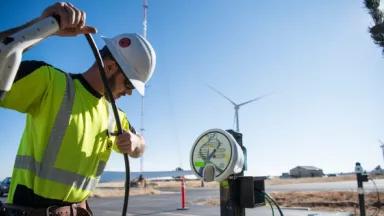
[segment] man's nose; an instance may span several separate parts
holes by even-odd
[[[126,92],[127,95],[132,95],[132,89],[127,89]]]

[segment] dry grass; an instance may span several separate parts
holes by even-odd
[[[92,196],[95,197],[102,197],[100,198],[107,197],[123,197],[125,192],[124,184],[126,184],[123,182],[110,182],[106,183],[99,183],[96,189],[93,191]],[[131,196],[140,195],[151,195],[160,194],[160,191],[152,187],[144,187],[143,185],[139,185],[136,187],[130,187],[130,194]]]
[[[142,184],[132,187],[130,187],[130,196],[141,195],[153,195],[162,193],[170,191],[178,191],[181,186],[181,182],[175,180],[163,181],[147,181],[145,186]],[[106,183],[99,183],[97,187],[93,192],[92,197],[120,197],[124,196],[125,189],[124,188],[124,182],[108,182]],[[186,180],[186,188],[196,188],[201,187],[201,181],[197,180]],[[204,186],[206,188],[219,188],[219,184],[216,182],[212,182],[206,183],[205,181]]]
[[[310,183],[316,183],[323,182],[321,183],[330,182],[348,181],[352,181],[356,180],[356,179],[355,175],[347,175],[345,176],[325,177],[318,177],[298,178],[294,178],[282,179],[275,177],[277,178],[267,179],[265,182],[266,186],[271,185],[291,184]]]
[[[271,193],[271,195],[281,206],[288,207],[307,207],[316,210],[351,212],[356,214],[359,212],[358,199],[358,194],[355,192],[292,192],[288,193],[284,192],[277,193]],[[377,193],[365,193],[365,203],[368,215],[372,215],[377,211],[377,207],[381,207],[381,203],[378,202],[378,198]],[[380,197],[384,199],[384,193],[380,193]],[[384,215],[384,210],[378,214],[379,215]]]
[[[98,188],[93,192],[92,196],[95,197],[103,198],[106,197],[123,197],[125,192],[125,189],[123,188],[105,189],[107,188]],[[160,194],[160,191],[157,190],[152,188],[132,188],[131,186],[130,191],[130,196],[141,195],[153,195]]]
[[[158,194],[165,191],[178,191],[181,185],[181,182],[177,180],[160,180],[156,181],[146,181],[146,187],[143,185],[139,185],[136,187],[131,187],[130,191],[130,195],[143,195],[147,194],[149,195]],[[355,180],[355,176],[339,176],[337,177],[321,177],[309,178],[287,179],[274,178],[265,180],[266,188],[268,185],[291,184],[307,183],[322,182],[331,182],[342,181]],[[100,197],[115,197],[124,196],[124,182],[109,182],[107,183],[99,183],[96,189],[93,193],[93,196]],[[202,184],[200,180],[186,180],[186,188],[199,188]],[[215,182],[204,182],[204,188],[215,188],[219,189],[219,183]]]
[[[192,201],[192,203],[196,204],[197,205],[212,206],[219,206],[220,204],[220,200],[217,198],[207,198],[205,199],[200,199]]]
[[[192,181],[187,181],[186,184],[187,188],[197,188],[201,187],[201,181],[191,180]],[[215,182],[204,182],[204,188],[217,188],[218,190],[219,186],[219,183],[214,181]]]
[[[265,182],[266,186],[271,185],[297,184],[306,183],[332,182],[345,181],[351,181],[355,180],[355,176],[349,176],[326,177],[303,178],[287,179],[283,179],[277,178],[267,179]],[[151,182],[155,188],[162,189],[176,189],[180,187],[180,181],[170,180],[168,181],[151,181]],[[197,188],[201,187],[201,181],[199,180],[187,180],[186,183],[187,188]],[[205,182],[204,185],[205,188],[219,188],[219,183],[215,182]]]
[[[178,189],[181,187],[181,181],[173,180],[165,180],[161,181],[149,181],[149,184],[155,188],[159,189],[160,190],[169,189],[173,190]],[[186,180],[185,183],[187,188],[197,188],[202,187],[202,182],[199,180]],[[219,183],[215,182],[204,182],[204,188],[219,188]]]
[[[297,207],[305,207],[311,210],[325,211],[338,212],[350,212],[354,214],[354,215],[358,215],[359,211],[358,201],[358,197],[357,193],[353,192],[294,192],[292,193],[281,192],[277,193],[273,193],[269,194],[276,200],[280,207],[296,208]],[[367,215],[373,215],[384,216],[384,210],[377,212],[378,208],[377,207],[381,205],[378,201],[376,193],[367,193],[365,199],[366,207],[366,211]],[[221,201],[217,198],[208,198],[195,200],[192,202],[197,205],[214,206],[219,206]],[[384,193],[380,193],[380,197],[384,197]]]
[[[295,184],[305,183],[328,182],[346,181],[350,181],[355,180],[355,175],[349,176],[325,177],[304,178],[290,179],[286,179],[274,178],[265,180],[266,188],[269,185]],[[179,189],[181,185],[181,182],[177,180],[157,180],[152,181],[147,181],[147,188],[151,188],[156,190],[163,191],[171,190],[174,191]],[[124,182],[109,182],[105,183],[99,183],[96,190],[103,191],[120,189],[124,188]],[[186,188],[199,188],[202,184],[200,180],[186,180]],[[219,188],[219,183],[215,182],[204,182],[204,188]],[[137,188],[142,188],[142,185]]]
[[[277,192],[270,195],[283,207],[305,207],[314,210],[338,212],[350,212],[355,215],[359,215],[358,196],[357,192]],[[349,176],[327,177],[311,178],[289,179],[266,179],[266,188],[268,185],[309,183],[328,182],[350,181],[354,181],[356,180],[355,176]],[[384,209],[378,212],[378,207],[381,207],[381,202],[378,202],[378,198],[377,193],[365,193],[366,215],[373,215],[384,216]],[[220,206],[220,201],[216,198],[207,198],[193,201],[194,204],[212,206]],[[380,199],[384,199],[384,193],[379,193]]]

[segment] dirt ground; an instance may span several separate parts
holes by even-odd
[[[286,193],[281,192],[277,193],[271,193],[271,195],[281,206],[288,207],[304,207],[315,210],[329,211],[350,212],[354,213],[354,215],[359,215],[358,195],[357,192],[293,192]],[[268,185],[285,184],[312,183],[323,182],[353,181],[357,178],[353,175],[348,176],[325,177],[311,178],[289,179],[271,179],[266,181],[266,188]],[[384,193],[365,193],[366,215],[375,215],[384,216]],[[383,178],[383,176],[375,176],[375,179]]]
[[[303,207],[313,210],[346,212],[351,212],[355,215],[359,214],[358,197],[357,192],[277,192],[270,194],[277,202],[281,207]],[[170,180],[172,181],[148,181],[139,183],[130,189],[130,196],[147,194],[150,195],[164,193],[171,191],[177,191],[181,185],[180,181]],[[267,188],[268,185],[289,184],[325,182],[349,181],[355,180],[355,176],[339,176],[335,177],[304,178],[296,179],[283,179],[277,178],[267,179],[265,183]],[[111,183],[100,183],[92,196],[101,197],[115,197],[124,196],[124,182],[115,182]],[[384,206],[383,201],[379,201],[378,196],[384,200],[384,193],[365,193],[365,199],[367,215],[375,215],[384,216]],[[202,205],[217,206],[220,204],[218,199],[206,198],[208,199],[194,200],[194,204]],[[186,180],[186,188],[197,188],[202,186],[201,180]],[[208,183],[204,183],[204,188],[215,188],[219,189],[219,184],[216,182],[210,182]],[[382,207],[381,211],[378,211],[378,207]]]
[[[309,183],[316,183],[323,182],[321,183],[330,182],[349,181],[355,181],[356,179],[355,175],[345,175],[345,176],[325,177],[319,177],[299,178],[280,178],[276,177],[268,179],[265,182],[266,186],[270,185],[289,184]]]
[[[269,194],[278,202],[280,206],[289,207],[304,207],[308,208],[312,210],[333,211],[344,212],[351,212],[355,214],[353,215],[358,215],[359,211],[358,200],[358,194],[355,192],[298,192],[282,193],[273,193]],[[365,196],[366,211],[367,215],[379,215],[384,216],[384,209],[378,210],[384,203],[382,200],[380,202],[378,198],[384,198],[384,193],[376,194],[378,193],[366,193]]]

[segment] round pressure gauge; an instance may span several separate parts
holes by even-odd
[[[196,140],[193,145],[190,156],[190,162],[192,171],[200,178],[202,178],[206,181],[221,181],[227,178],[229,175],[239,173],[243,170],[244,161],[244,157],[242,149],[233,137],[233,136],[224,130],[220,129],[210,129],[201,134]]]

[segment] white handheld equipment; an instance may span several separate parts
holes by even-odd
[[[59,30],[59,25],[57,21],[54,17],[47,17],[20,31],[3,39],[0,43],[0,100],[4,98],[5,94],[10,90],[15,78],[18,69],[20,65],[23,51],[28,48],[36,44],[46,37],[55,33]]]

